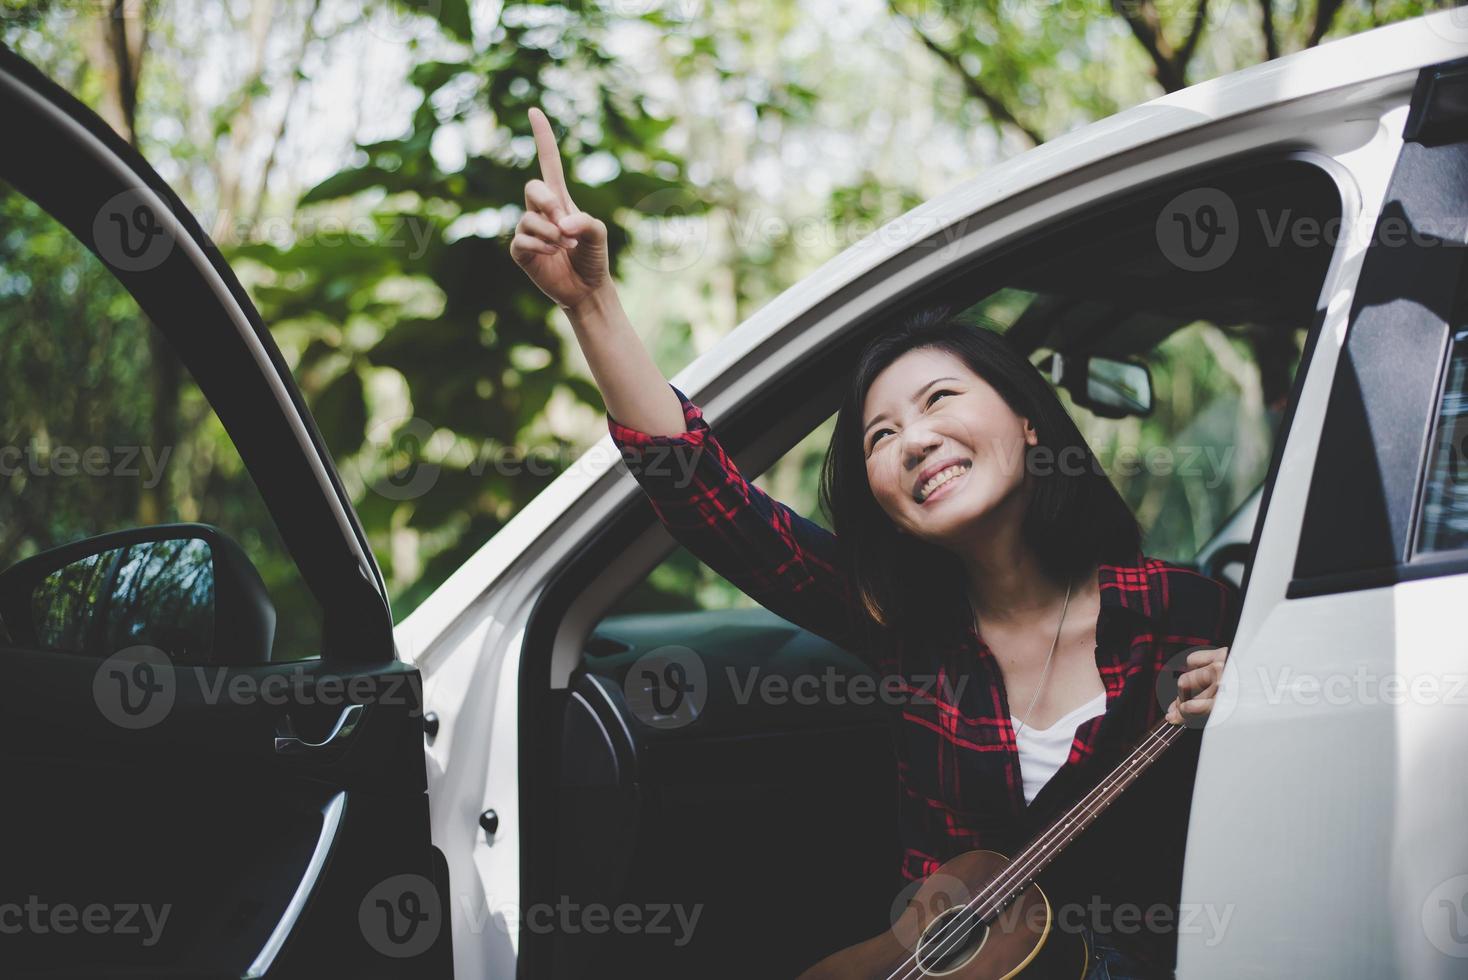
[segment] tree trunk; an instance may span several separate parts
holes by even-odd
[[[100,107],[102,116],[135,149],[141,150],[137,126],[138,93],[143,64],[147,51],[148,27],[153,8],[149,0],[138,3],[113,0],[106,17],[100,21],[96,47],[96,62],[101,68],[104,92]],[[150,444],[161,460],[165,451],[172,457],[178,433],[178,416],[183,369],[175,353],[155,327],[148,334],[152,368]],[[168,517],[168,482],[166,478],[153,486],[140,488],[137,522],[144,525],[159,523]]]

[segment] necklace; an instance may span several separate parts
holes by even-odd
[[[1053,657],[1063,625],[1071,592],[1071,584],[1068,584],[1061,617],[1057,627],[1057,631],[1045,663],[1041,679],[1036,691],[1025,713],[1025,718],[1030,717],[1047,681]],[[1019,726],[1014,729],[1016,738],[1025,725],[1025,721],[1021,718]],[[975,630],[979,630],[976,611],[974,611]]]

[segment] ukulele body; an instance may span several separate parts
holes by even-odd
[[[945,980],[1082,980],[1090,966],[1091,950],[1082,933],[1060,929],[1056,920],[1056,910],[1038,883],[1031,883],[1006,907],[982,923],[975,925],[976,913],[964,909],[965,904],[1008,870],[1011,860],[998,852],[976,849],[953,858],[927,878],[889,931],[830,955],[800,975],[799,980],[911,980],[941,977]]]

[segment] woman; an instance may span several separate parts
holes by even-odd
[[[772,611],[865,657],[883,676],[899,678],[906,693],[895,715],[903,876],[916,881],[966,849],[985,848],[1010,853],[1079,797],[1165,714],[1157,686],[1182,651],[1190,650],[1166,719],[1196,729],[1210,709],[1237,614],[1229,586],[1141,554],[1138,525],[1041,373],[996,334],[956,321],[943,310],[928,310],[883,333],[862,354],[848,387],[822,474],[821,501],[832,519],[833,534],[772,499],[742,477],[695,405],[662,377],[622,311],[608,268],[605,223],[575,208],[567,190],[554,137],[543,113],[530,109],[543,180],[531,180],[510,253],[538,287],[566,311],[607,405],[609,431],[669,531],[702,560]],[[1089,977],[1167,976],[1174,957],[1181,858],[1199,733],[1190,732],[1061,856],[1047,880],[1066,900],[1060,924],[1089,929],[1097,954]],[[643,466],[653,446],[682,456],[673,465]]]

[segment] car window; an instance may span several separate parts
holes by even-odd
[[[1154,407],[1148,415],[1105,418],[1077,405],[1068,389],[1058,388],[1058,394],[1085,437],[1100,464],[1128,504],[1142,528],[1144,553],[1178,563],[1189,564],[1227,519],[1266,479],[1273,444],[1306,336],[1306,329],[1197,319],[1173,331],[1153,347],[1128,356],[1150,369]],[[1034,306],[1061,303],[1065,297],[1006,289],[966,311],[975,320],[1006,331]],[[1035,360],[1043,361],[1048,347]]]
[[[57,221],[8,184],[0,182],[0,347],[5,353],[0,379],[0,572],[35,554],[108,532],[182,522],[212,525],[238,544],[261,578],[276,613],[272,661],[318,656],[323,613],[304,584],[228,434],[188,373],[143,311],[102,262]],[[166,635],[208,635],[212,629],[212,582],[199,574],[202,542],[185,537],[168,542],[132,543],[77,561],[36,585],[35,641],[45,648],[111,654],[110,645],[147,641],[163,646]],[[168,651],[188,658],[191,651],[181,646]],[[102,645],[82,642],[84,631]]]
[[[1439,403],[1436,428],[1418,519],[1417,554],[1468,550],[1468,330],[1461,315],[1456,320],[1450,358]]]

